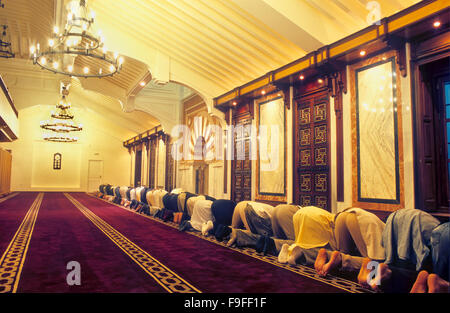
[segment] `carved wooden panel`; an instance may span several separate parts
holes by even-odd
[[[249,114],[244,114],[235,115],[234,122],[234,126],[237,130],[234,135],[234,153],[231,172],[232,182],[232,200],[237,202],[247,200],[251,200],[251,184],[252,186],[251,178],[252,166],[251,168],[250,149],[251,145],[250,138],[251,132],[250,128],[251,124],[251,119]]]
[[[295,102],[295,163],[296,171],[294,174],[294,198],[296,203],[302,206],[307,206],[312,205],[320,207],[331,212],[330,199],[330,151],[329,134],[330,130],[329,121],[329,103],[328,92],[322,89],[303,97],[296,97]]]

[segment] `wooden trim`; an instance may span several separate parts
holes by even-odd
[[[342,97],[342,93],[338,93],[334,98],[335,113],[336,121],[336,166],[337,200],[339,202],[344,202],[344,183],[345,185],[344,176],[344,151],[343,128],[343,119],[342,104],[343,100]]]
[[[0,85],[2,89],[4,94],[6,97],[10,105],[16,116],[17,118],[18,116],[18,112],[14,105],[11,95],[4,81],[2,76],[0,74]]]
[[[354,38],[348,39],[336,45],[332,45],[330,49],[330,57],[334,57],[338,56],[365,44],[376,39],[377,39],[378,33],[377,34],[377,29],[373,29],[358,36]]]
[[[344,70],[334,73],[328,77],[328,87],[330,95],[334,100],[334,106],[336,125],[336,166],[337,202],[344,202],[344,154],[343,131],[343,93],[347,94],[347,81],[346,68],[342,69]]]
[[[159,125],[138,135],[123,142],[123,146],[127,148],[133,147],[149,141],[153,138],[165,133],[162,129],[161,125]]]
[[[447,0],[438,0],[436,1],[430,2],[422,7],[418,7],[416,10],[412,10],[409,12],[396,17],[391,20],[387,23],[388,32],[390,33],[405,27],[416,22],[428,17],[442,10],[447,9],[449,5]]]
[[[275,80],[279,80],[293,74],[301,71],[305,69],[314,65],[314,60],[315,59],[311,58],[311,54],[308,54],[307,56],[292,64],[275,72],[274,76]]]
[[[322,47],[315,51],[309,53],[301,58],[264,75],[246,84],[215,98],[214,99],[214,105],[218,107],[222,106],[230,101],[255,91],[260,88],[264,87],[264,82],[267,84],[282,80],[306,70],[319,69],[320,66],[326,66],[331,60],[351,53],[358,48],[362,47],[377,40],[382,40],[388,35],[398,33],[415,23],[417,23],[433,15],[441,13],[448,9],[448,0],[427,0],[418,3],[396,14],[386,18],[380,21],[381,25],[372,25],[347,37],[337,41],[328,46]],[[404,37],[411,36],[405,32]],[[405,75],[403,69],[401,74]]]

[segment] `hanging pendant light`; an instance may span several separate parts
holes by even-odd
[[[78,140],[78,137],[71,136],[68,133],[81,131],[83,129],[81,124],[74,123],[74,114],[70,111],[71,105],[67,100],[68,90],[64,87],[63,87],[61,100],[56,104],[56,111],[51,112],[51,120],[40,121],[40,127],[51,132],[43,135],[43,139],[48,141],[69,142],[74,142]]]
[[[116,53],[107,51],[104,45],[104,38],[100,31],[96,36],[92,32],[92,25],[94,22],[95,15],[93,11],[89,11],[87,7],[87,0],[73,1],[70,3],[71,7],[67,15],[67,23],[62,31],[55,25],[52,36],[48,41],[46,45],[48,49],[41,49],[41,44],[30,47],[30,53],[33,63],[48,71],[73,77],[83,77],[87,78],[94,77],[100,78],[110,76],[120,72],[124,59]]]

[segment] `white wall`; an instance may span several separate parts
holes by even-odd
[[[102,182],[117,185],[129,185],[130,181],[129,153],[122,145],[124,138],[124,130],[105,119],[100,118],[88,109],[73,108],[76,120],[83,123],[83,130],[79,134],[79,141],[75,143],[58,143],[48,142],[42,139],[43,130],[39,126],[41,120],[48,119],[54,106],[50,105],[37,105],[19,110],[19,124],[20,138],[12,143],[2,143],[3,148],[12,149],[12,170],[11,187],[12,191],[87,191],[88,185],[88,160],[103,160],[103,173]],[[53,154],[58,152],[62,154],[62,170],[53,170]]]

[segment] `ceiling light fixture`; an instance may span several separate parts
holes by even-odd
[[[62,33],[56,25],[53,29],[52,38],[49,39],[47,50],[41,49],[39,44],[30,48],[30,52],[33,63],[38,65],[42,68],[52,72],[73,77],[96,77],[98,78],[110,76],[120,72],[124,59],[116,53],[109,52],[103,48],[104,44],[101,34],[97,36],[91,33],[91,28],[94,21],[95,14],[87,9],[87,0],[73,0],[71,3],[71,9],[67,16],[67,21]],[[109,72],[101,70],[103,68],[109,68]],[[89,64],[92,68],[80,64]]]
[[[82,131],[82,124],[77,124],[73,121],[74,115],[70,112],[71,104],[67,100],[68,90],[64,87],[63,87],[61,100],[57,103],[56,107],[57,111],[51,113],[51,120],[40,121],[40,127],[46,130],[51,131],[51,135],[44,135],[44,140],[57,141],[58,138],[63,140],[59,142],[70,142],[76,141],[75,137],[67,136],[58,136],[62,133],[67,133],[75,131]],[[72,139],[68,141],[67,140],[69,137]],[[64,139],[60,138],[64,137]]]
[[[44,140],[54,142],[63,142],[67,143],[70,142],[74,142],[78,141],[78,137],[69,135],[67,134],[62,134],[55,133],[51,134],[44,134],[43,137]]]
[[[441,22],[440,21],[436,21],[433,23],[433,27],[435,28],[439,28],[441,26]]]
[[[80,125],[76,125],[73,121],[66,122],[68,121],[63,122],[59,121],[41,121],[41,123],[40,127],[44,129],[59,133],[67,133],[73,131],[81,131],[82,127]]]

